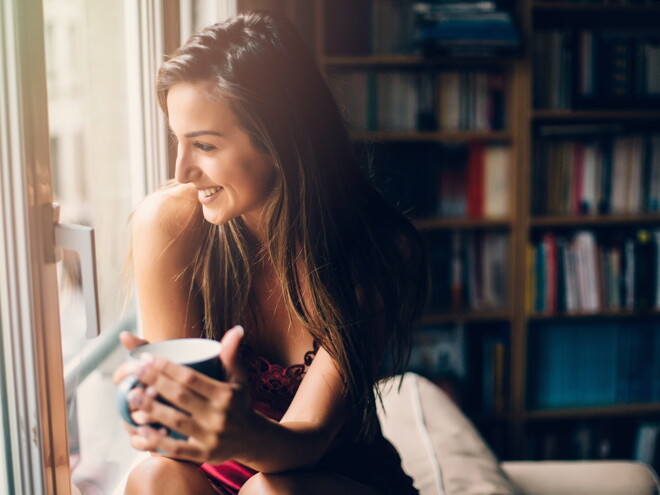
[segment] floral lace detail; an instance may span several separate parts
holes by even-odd
[[[255,356],[250,346],[243,344],[241,352],[242,357],[248,368],[248,374],[250,382],[250,391],[253,401],[266,403],[276,410],[283,412],[288,408],[306,372],[306,368],[310,366],[319,348],[315,341],[313,349],[305,354],[303,363],[287,366],[271,363],[265,358],[261,356]]]

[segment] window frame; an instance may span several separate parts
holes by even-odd
[[[41,0],[5,0],[0,11],[0,108],[4,109],[0,114],[0,256],[0,314],[2,330],[2,363],[5,395],[3,399],[7,425],[5,450],[11,453],[5,461],[11,491],[17,495],[38,493],[70,494],[67,435],[65,399],[63,379],[55,259],[51,178],[50,173],[43,14]]]

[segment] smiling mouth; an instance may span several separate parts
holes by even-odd
[[[200,192],[201,196],[205,198],[211,197],[221,189],[223,188],[219,187],[213,187],[215,188],[201,189]]]

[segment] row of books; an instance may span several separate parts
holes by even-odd
[[[366,147],[368,151],[357,151],[364,159],[367,170],[377,188],[398,208],[412,217],[420,219],[435,217],[454,218],[468,217],[477,218],[505,218],[509,215],[511,202],[510,193],[512,161],[510,146],[488,145],[476,141],[466,145],[442,145],[435,143],[411,143],[385,144]]]
[[[660,0],[571,0],[570,3],[575,4],[582,4],[596,6],[618,6],[637,5],[641,6],[645,5],[649,6],[660,5]],[[553,5],[557,3],[557,0],[537,0],[540,5],[546,4]]]
[[[451,1],[371,0],[334,0],[326,3],[325,17],[328,26],[346,26],[340,30],[326,29],[325,47],[328,55],[384,55],[418,53],[429,55],[473,55],[486,56],[508,54],[516,51],[520,44],[520,34],[514,23],[509,9],[503,9],[498,6],[503,3],[487,0]]]
[[[479,56],[510,55],[518,50],[520,43],[520,34],[514,22],[510,11],[501,9],[496,1],[483,0],[479,1],[416,2],[414,6],[416,29],[416,41],[426,55]]]
[[[660,401],[660,337],[655,320],[632,320],[585,322],[536,322],[529,332],[527,397],[529,407],[533,409],[543,409],[604,406],[625,403],[643,403]]]
[[[504,218],[510,213],[511,151],[510,146],[498,145],[486,145],[474,141],[466,147],[453,147],[453,152],[445,152],[440,160],[437,173],[437,201],[435,214],[441,217]]]
[[[539,240],[528,247],[528,276],[527,307],[529,312],[546,313],[580,312],[585,313],[611,310],[660,309],[660,229],[650,230],[607,232],[599,237],[593,231],[579,231],[569,236],[548,232],[543,234]]]
[[[657,32],[651,33],[602,30],[584,30],[577,33],[577,66],[581,69],[577,75],[578,96],[588,100],[613,98],[650,97],[660,97],[660,37]]]
[[[567,109],[620,103],[628,105],[657,100],[660,95],[660,38],[656,32],[643,31],[601,30],[550,30],[537,32],[534,39],[535,65],[534,105],[538,108]]]
[[[660,134],[647,134],[590,136],[582,138],[565,138],[539,139],[535,140],[533,177],[532,211],[536,214],[567,215],[653,212],[660,211]]]
[[[473,342],[468,342],[468,331],[463,323],[422,327],[414,333],[409,370],[425,376],[439,384],[456,403],[472,411],[479,411],[480,415],[490,415],[501,416],[506,412],[509,373],[507,364],[509,349],[508,333],[496,327],[481,331],[474,328],[469,328],[469,333],[477,336],[472,338]]]
[[[431,311],[488,311],[505,309],[507,302],[507,289],[509,254],[509,237],[507,233],[494,231],[480,232],[459,232],[455,231],[438,233],[433,237],[429,255],[432,281],[430,307]]]
[[[444,130],[452,131],[463,130],[502,130],[506,123],[505,80],[501,74],[478,71],[451,71],[434,73],[429,71],[389,71],[341,70],[330,73],[331,84],[335,97],[343,111],[349,127],[352,131],[421,131]]]
[[[488,131],[504,129],[506,118],[505,86],[506,82],[504,76],[498,73],[475,71],[449,71],[438,73],[437,83],[438,91],[438,103],[439,129],[451,131],[466,130]]]

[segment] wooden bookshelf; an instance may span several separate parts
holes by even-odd
[[[530,244],[546,231],[568,233],[584,230],[602,233],[610,228],[632,231],[638,228],[660,229],[660,213],[599,214],[563,216],[534,214],[532,207],[535,142],[539,126],[550,124],[554,126],[621,123],[627,134],[633,132],[660,133],[660,112],[657,105],[601,101],[599,105],[570,105],[568,109],[534,108],[535,72],[534,34],[543,30],[630,29],[638,25],[645,29],[654,29],[659,34],[660,5],[625,5],[613,2],[593,3],[522,0],[515,5],[518,24],[525,44],[521,55],[509,57],[426,57],[414,54],[373,55],[360,48],[357,53],[338,56],[326,53],[324,45],[330,28],[323,14],[331,0],[316,0],[316,53],[321,66],[325,71],[403,72],[492,71],[506,77],[506,117],[504,129],[495,131],[457,131],[429,130],[351,132],[351,139],[360,145],[394,147],[400,145],[412,150],[426,146],[464,146],[474,142],[509,146],[511,150],[509,212],[504,218],[436,217],[414,219],[414,226],[432,242],[448,242],[451,236],[497,232],[507,235],[509,265],[506,270],[507,302],[497,311],[428,311],[421,323],[426,326],[465,325],[472,339],[486,336],[491,327],[507,332],[507,377],[506,414],[484,414],[476,409],[471,417],[487,438],[491,427],[506,428],[506,446],[495,450],[504,458],[521,458],[526,454],[529,433],[558,422],[581,424],[599,420],[614,422],[642,418],[660,420],[660,402],[623,403],[606,406],[534,410],[528,406],[528,380],[541,359],[530,351],[537,327],[557,325],[568,327],[649,322],[660,318],[660,310],[602,310],[593,312],[553,313],[531,313],[527,305],[527,294],[531,289],[527,257]],[[415,160],[403,163],[398,169],[402,177],[418,165]],[[615,453],[623,458],[631,453]],[[345,8],[351,2],[340,2]]]
[[[511,312],[505,311],[489,311],[479,312],[475,311],[473,312],[450,312],[438,314],[428,313],[423,316],[421,321],[422,325],[441,325],[451,323],[489,322],[496,321],[509,321],[512,315]]]
[[[556,13],[569,15],[580,14],[584,14],[604,16],[610,16],[614,15],[619,16],[660,16],[660,6],[656,5],[638,5],[629,3],[625,4],[605,3],[555,2],[550,1],[544,2],[534,2],[532,8],[535,14],[552,14]]]
[[[565,110],[537,109],[532,112],[533,119],[537,121],[591,121],[595,122],[606,121],[660,121],[660,111],[650,110]]]
[[[638,417],[645,417],[649,416],[660,415],[660,404],[654,403],[640,403],[638,404],[626,404],[608,405],[596,407],[574,408],[564,408],[560,409],[528,411],[525,418],[528,421],[538,422],[543,421],[571,420],[580,419],[609,418]]]
[[[639,310],[620,309],[565,313],[533,313],[521,308],[514,317],[519,323],[512,365],[519,378],[511,383],[515,390],[511,405],[513,409],[512,440],[519,455],[527,451],[527,439],[562,424],[561,434],[571,435],[569,425],[593,432],[604,424],[613,432],[622,429],[617,426],[625,423],[626,444],[633,445],[636,429],[635,422],[660,419],[660,403],[648,383],[648,401],[642,402],[621,398],[621,379],[630,386],[634,379],[641,387],[642,373],[653,380],[653,370],[625,375],[618,369],[614,386],[617,403],[586,407],[561,407],[549,409],[537,409],[528,406],[531,402],[528,380],[538,368],[541,356],[530,354],[537,331],[542,330],[550,335],[557,331],[580,332],[583,327],[592,329],[591,335],[602,329],[605,334],[602,339],[610,344],[593,345],[593,353],[605,352],[603,345],[611,345],[611,339],[632,338],[624,336],[634,333],[640,356],[629,357],[629,369],[652,367],[641,354],[654,355],[649,349],[654,322],[660,315],[656,308]],[[530,195],[540,193],[532,190],[532,168],[536,163],[534,154],[535,137],[535,128],[543,124],[563,125],[584,124],[621,123],[621,134],[660,132],[660,112],[652,99],[635,101],[631,96],[636,87],[631,85],[629,101],[601,97],[585,106],[578,91],[578,73],[574,72],[569,109],[535,108],[530,104],[521,107],[519,134],[513,137],[514,141],[520,140],[524,163],[520,186],[524,191],[522,200],[526,211],[522,216],[520,257],[532,237],[544,232],[581,230],[592,231],[604,236],[612,229],[634,232],[639,228],[658,229],[660,214],[646,212],[602,215],[544,216],[531,214]],[[570,31],[571,43],[577,43],[575,36],[582,30],[595,32],[653,30],[658,34],[660,5],[636,5],[613,2],[590,3],[528,0],[520,6],[521,23],[533,44],[536,33],[543,30]],[[522,92],[516,96],[530,103],[535,101],[535,51],[532,44],[527,51],[528,63],[523,64],[519,73]],[[517,294],[526,294],[530,289],[527,268],[521,268],[520,285],[513,290]],[[622,356],[631,350],[619,341],[614,365],[620,367]],[[619,457],[630,457],[634,452],[621,450],[610,454]],[[572,68],[582,67],[577,57]],[[579,136],[570,136],[566,140],[586,139]],[[582,343],[582,352],[589,348]],[[577,381],[577,374],[569,376]]]
[[[511,228],[511,219],[485,218],[431,218],[429,219],[419,219],[413,220],[413,223],[418,230],[422,231],[443,230],[441,229],[454,230],[496,229],[501,230]]]
[[[660,15],[660,6],[656,5],[643,5],[627,3],[626,4],[620,3],[616,4],[603,2],[599,3],[561,2],[547,1],[549,2],[535,1],[532,7],[535,13],[544,13],[555,12],[571,14],[577,12],[583,12],[592,14],[617,15]]]
[[[605,309],[591,312],[572,312],[550,313],[533,313],[528,316],[528,321],[540,321],[583,320],[602,320],[640,318],[655,318],[660,317],[660,310],[650,309],[652,310],[632,310],[622,309],[612,310]]]
[[[531,228],[547,228],[613,226],[628,225],[632,226],[637,225],[647,225],[660,224],[660,214],[650,213],[644,214],[620,214],[604,215],[564,216],[541,216],[533,217],[530,221]]]

